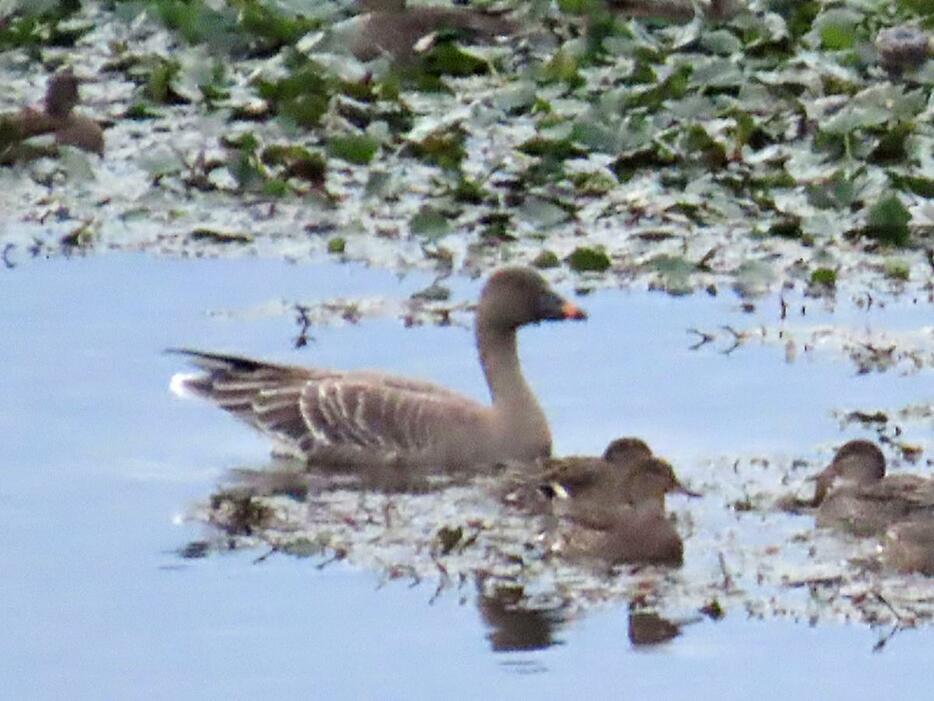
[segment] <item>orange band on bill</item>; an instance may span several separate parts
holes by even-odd
[[[567,319],[581,320],[587,318],[587,313],[572,303],[565,301],[561,308],[564,318]]]

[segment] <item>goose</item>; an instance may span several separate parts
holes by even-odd
[[[287,366],[226,354],[183,349],[168,349],[182,355],[202,371],[196,374],[179,374],[172,378],[171,387],[176,394],[201,396],[275,439],[279,447],[311,464],[356,467],[367,466],[428,466],[458,468],[508,461],[534,461],[551,455],[551,437],[547,419],[521,371],[517,350],[517,332],[520,327],[545,321],[586,319],[586,313],[554,291],[536,271],[523,267],[506,267],[493,273],[483,288],[475,318],[475,337],[481,365],[493,401],[488,406],[432,383],[367,370],[351,371]]]

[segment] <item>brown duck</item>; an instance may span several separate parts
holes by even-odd
[[[362,0],[356,4],[361,13],[349,21],[346,34],[346,46],[355,57],[362,61],[369,61],[384,55],[394,59],[404,61],[413,58],[423,45],[429,45],[435,34],[442,32],[453,32],[477,43],[491,43],[496,37],[514,34],[518,29],[518,25],[505,16],[471,8],[458,8],[438,6],[406,7],[405,0]]]
[[[934,481],[914,475],[886,475],[886,461],[881,451],[874,443],[864,440],[854,440],[843,445],[836,453],[830,465],[814,478],[816,482],[815,496],[810,505],[817,507],[816,525],[842,529],[859,536],[882,535],[892,523],[918,516],[934,514]]]
[[[665,512],[665,494],[677,491],[699,497],[680,485],[668,463],[655,457],[642,459],[625,472],[621,479],[611,478],[602,491],[596,490],[574,497],[553,499],[554,513],[558,520],[553,549],[567,557],[594,559],[610,564],[645,563],[680,565],[683,559],[683,544],[680,536]]]
[[[616,439],[609,444],[601,458],[589,456],[570,456],[540,461],[534,470],[524,464],[516,466],[508,465],[497,481],[496,492],[501,500],[508,505],[535,513],[551,513],[551,499],[557,496],[585,495],[595,489],[600,489],[610,474],[618,472],[621,476],[624,471],[643,458],[652,457],[652,452],[648,445],[639,438],[625,437]]]
[[[278,365],[235,356],[186,350],[172,351],[184,354],[204,372],[193,376],[175,375],[172,390],[204,397],[277,440],[286,451],[314,464],[352,466],[376,465],[461,467],[512,460],[531,461],[550,455],[551,437],[546,417],[521,372],[517,349],[517,331],[521,326],[545,321],[587,318],[585,313],[553,291],[536,271],[514,266],[494,272],[483,289],[475,318],[475,335],[481,363],[493,402],[486,406],[435,384],[371,371],[344,371]]]
[[[915,515],[914,519],[894,524],[887,529],[882,545],[882,560],[889,566],[901,572],[917,572],[929,576],[934,576],[934,518]]]
[[[26,139],[52,133],[57,144],[73,146],[103,156],[104,138],[102,128],[97,122],[73,111],[79,101],[78,85],[84,80],[76,76],[69,67],[60,71],[49,79],[42,110],[27,107],[12,115],[0,117],[0,139],[11,144],[16,144]]]
[[[686,488],[679,480],[668,462],[650,454],[640,456],[638,448],[632,447],[614,455],[609,449],[602,460],[581,458],[548,461],[555,464],[547,477],[546,487],[557,496],[575,502],[616,504],[621,503],[635,505],[647,499],[661,495],[660,507],[664,509],[664,494],[669,493],[680,493],[694,497],[701,495]],[[652,480],[660,485],[657,489],[652,483]]]
[[[638,499],[629,493],[628,476],[635,468],[654,475],[666,485],[666,492],[684,493],[689,496],[700,496],[681,485],[669,463],[655,457],[647,444],[639,438],[623,437],[611,442],[600,458],[585,456],[572,456],[541,461],[541,470],[531,472],[526,465],[510,472],[501,479],[500,497],[508,504],[535,513],[549,513],[553,510],[552,499],[567,499],[572,502],[603,503],[613,506],[623,503],[634,504]]]

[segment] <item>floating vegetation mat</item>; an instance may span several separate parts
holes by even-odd
[[[685,545],[685,563],[679,568],[607,564],[599,561],[567,560],[551,544],[548,516],[525,514],[498,501],[495,475],[459,479],[390,471],[365,477],[310,472],[297,464],[279,463],[231,474],[230,483],[191,510],[188,518],[207,524],[206,537],[181,550],[184,557],[198,557],[247,548],[257,550],[257,564],[272,556],[314,557],[322,568],[337,560],[377,573],[386,578],[428,584],[436,593],[480,591],[481,608],[506,596],[508,610],[546,616],[554,626],[601,606],[628,602],[631,611],[647,611],[683,621],[702,616],[717,618],[732,610],[760,619],[779,617],[812,622],[839,620],[904,628],[930,624],[934,617],[934,579],[917,574],[900,574],[888,569],[880,555],[881,542],[817,528],[810,513],[788,513],[777,505],[790,494],[805,495],[813,488],[805,479],[826,464],[820,461],[775,462],[764,458],[725,458],[678,469],[691,485],[705,493],[702,499],[669,498],[669,507]],[[932,458],[918,460],[924,449],[929,451],[934,405],[917,405],[895,412],[841,411],[842,422],[873,422],[896,470],[932,473]],[[901,450],[899,446],[915,440],[916,451]]]
[[[373,31],[372,17],[335,2],[114,0],[27,4],[0,17],[0,113],[0,224],[5,264],[33,256],[120,248],[183,255],[247,255],[364,261],[384,267],[479,273],[507,261],[528,262],[576,278],[580,287],[644,284],[677,294],[729,285],[752,297],[785,284],[833,292],[839,285],[929,291],[934,263],[934,135],[930,4],[919,0],[839,2],[568,2],[504,3],[428,31],[399,46]],[[25,105],[38,105],[51,75],[65,65],[81,79],[76,116],[105,126],[103,157],[66,145],[79,142],[61,132],[38,150],[23,149],[15,125]],[[440,5],[415,4],[411,17],[439,17]],[[378,16],[389,26],[418,24],[403,13]]]

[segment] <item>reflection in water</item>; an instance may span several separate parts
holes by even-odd
[[[628,624],[628,636],[631,643],[635,646],[651,646],[671,640],[681,634],[681,625],[664,618],[652,611],[640,611],[630,608]]]
[[[179,553],[191,559],[216,551],[262,546],[272,548],[255,561],[260,563],[273,553],[322,558],[322,564],[341,558],[385,573],[390,579],[409,578],[415,585],[427,578],[441,579],[437,593],[475,581],[478,607],[493,652],[533,651],[555,646],[555,631],[596,603],[621,603],[628,599],[628,576],[638,570],[639,586],[651,594],[654,607],[664,598],[667,568],[614,569],[606,561],[602,567],[586,567],[548,546],[563,522],[549,514],[532,514],[503,506],[499,500],[500,491],[489,484],[502,474],[471,476],[388,469],[369,471],[309,470],[302,461],[279,460],[266,467],[231,470],[229,483],[215,491],[195,516],[220,531],[219,539],[191,543]],[[628,636],[634,645],[654,644],[678,636],[679,626],[648,610],[631,611]]]
[[[553,639],[554,632],[565,623],[562,607],[550,609],[527,608],[524,588],[520,586],[495,586],[488,592],[482,592],[478,598],[478,609],[489,630],[487,636],[493,650],[497,652],[527,651],[543,649],[559,643]]]
[[[461,588],[486,571],[492,583],[525,590],[516,602],[485,591],[479,603],[495,648],[548,643],[549,635],[511,635],[514,628],[545,631],[596,607],[630,602],[644,579],[651,596],[637,604],[641,610],[664,605],[678,611],[700,611],[710,602],[722,602],[723,610],[744,606],[756,616],[827,617],[849,615],[871,622],[893,616],[871,596],[852,596],[844,585],[871,592],[883,583],[897,610],[933,610],[920,587],[905,588],[886,571],[853,566],[853,556],[877,557],[873,552],[815,529],[802,534],[798,520],[772,508],[776,498],[810,461],[808,455],[820,441],[833,440],[817,419],[839,405],[874,408],[879,404],[896,408],[920,398],[914,385],[863,377],[851,388],[852,372],[826,363],[775,367],[769,347],[736,354],[728,369],[706,351],[684,355],[684,330],[723,315],[723,304],[691,299],[666,308],[658,323],[635,325],[647,330],[635,345],[652,349],[651,362],[626,376],[615,349],[593,362],[586,381],[555,392],[549,415],[575,443],[558,447],[590,449],[622,427],[645,436],[663,451],[680,450],[679,469],[706,497],[691,503],[677,496],[670,506],[678,514],[674,529],[661,509],[645,531],[684,538],[682,568],[631,567],[630,560],[658,560],[663,548],[633,555],[628,546],[639,523],[620,517],[631,512],[576,494],[574,479],[536,481],[512,506],[471,479],[389,468],[322,472],[284,466],[237,471],[236,484],[216,493],[196,517],[219,527],[224,536],[217,547],[269,547],[270,552],[345,559],[354,566],[416,582],[441,580],[441,589]],[[663,639],[672,631],[654,631],[640,610],[631,620],[633,645]],[[621,298],[608,294],[587,300],[604,324],[614,325]],[[656,300],[627,295],[625,307],[640,319],[657,312]],[[754,321],[800,339],[807,330],[778,325],[760,310]],[[892,409],[890,424],[914,430],[913,441],[925,447],[928,440]],[[693,382],[669,382],[664,375],[677,362]],[[803,393],[833,399],[801,407]],[[638,397],[638,414],[622,412],[630,395]],[[773,400],[750,411],[750,396],[768,396]],[[215,546],[194,543],[187,554],[202,555]],[[556,377],[550,359],[535,378]],[[807,585],[817,592],[804,602],[795,589]],[[517,616],[516,626],[498,626],[494,620]],[[730,440],[752,456],[736,458]],[[790,417],[796,417],[793,441],[785,427]],[[560,615],[542,601],[563,602]],[[598,484],[597,494],[612,493],[605,482]],[[453,374],[443,365],[435,377]],[[718,387],[736,387],[721,397]],[[723,450],[721,458],[700,459]],[[560,510],[553,505],[557,493],[562,501]],[[570,504],[584,502],[579,514]],[[735,420],[755,415],[754,423]]]
[[[311,494],[322,494],[339,490],[346,490],[384,494],[407,494],[411,495],[435,493],[455,484],[464,484],[485,473],[479,466],[467,471],[449,469],[442,471],[428,468],[375,464],[364,467],[344,468],[336,466],[310,468],[301,460],[279,457],[269,465],[258,468],[241,468],[230,471],[231,477],[239,484],[248,487],[255,496],[290,496],[301,501]]]
[[[420,499],[315,493],[309,482],[290,478],[255,500],[287,523],[316,516],[307,503],[328,497],[334,546],[321,561],[347,542],[337,517],[374,518],[373,538],[390,537],[380,507],[392,505],[413,528],[399,533],[429,542],[444,525],[463,528],[465,546],[437,558],[461,589],[429,607],[439,571],[427,555],[410,557],[425,585],[373,587],[374,572],[386,572],[364,547],[324,577],[305,561],[253,567],[251,553],[217,559],[218,548],[252,542],[259,557],[272,545],[260,536],[227,536],[193,545],[186,554],[215,556],[205,564],[165,557],[164,548],[199,536],[167,518],[196,493],[203,496],[197,519],[205,523],[217,467],[240,455],[267,456],[267,445],[206,408],[176,404],[164,390],[165,379],[178,365],[158,352],[183,338],[303,364],[308,360],[288,351],[289,319],[219,318],[205,331],[205,309],[247,310],[265,300],[405,295],[426,282],[416,273],[403,280],[347,264],[314,268],[249,257],[237,260],[159,260],[143,256],[109,255],[17,267],[3,277],[4,391],[0,395],[0,430],[6,438],[0,512],[5,568],[0,614],[6,636],[1,665],[10,698],[125,698],[147,683],[165,696],[298,696],[312,684],[320,697],[412,696],[415,687],[438,696],[454,687],[472,696],[607,696],[620,675],[619,639],[626,634],[620,608],[646,576],[621,567],[609,581],[590,582],[575,569],[574,592],[589,585],[597,611],[574,599],[571,624],[552,634],[566,645],[493,657],[472,610],[452,621],[466,592],[473,599],[473,576],[459,584],[459,572],[475,571],[499,531],[522,545],[513,571],[529,594],[540,591],[562,564],[537,559],[536,542],[520,540],[517,526],[465,506],[460,486],[418,508]],[[885,688],[893,698],[925,698],[924,658],[931,646],[931,579],[859,571],[846,562],[864,545],[770,508],[777,495],[826,463],[831,447],[855,437],[885,436],[884,450],[898,462],[895,446],[918,445],[925,450],[915,472],[932,473],[930,369],[903,378],[897,370],[856,375],[846,356],[833,356],[844,326],[857,349],[893,330],[900,346],[908,331],[929,327],[931,304],[898,302],[854,312],[842,295],[833,317],[809,304],[808,314],[776,327],[774,297],[746,315],[725,295],[676,299],[632,291],[596,293],[586,301],[594,321],[582,330],[537,329],[522,354],[554,428],[558,453],[597,451],[622,429],[644,436],[669,456],[705,499],[673,503],[685,541],[685,563],[668,588],[651,572],[653,595],[639,607],[725,615],[724,624],[698,626],[659,654],[629,654],[625,672],[629,695],[687,696],[695,687],[716,698],[812,697],[815,678],[831,698],[849,698],[854,688]],[[384,349],[396,371],[452,381],[459,391],[480,396],[483,382],[463,356],[464,332],[375,321],[355,327],[316,326],[315,362],[359,367],[373,362],[373,343]],[[716,328],[767,329],[768,338],[725,357],[709,347],[689,354],[687,327]],[[517,659],[551,665],[537,680],[477,671]],[[866,656],[866,646],[890,628],[867,632],[866,623],[899,621],[900,630],[882,659]],[[885,426],[835,422],[840,408],[888,415]],[[816,647],[860,664],[827,666],[811,652]],[[785,364],[778,333],[799,347],[799,362]],[[407,645],[360,645],[361,639],[380,640],[390,628]],[[50,404],[35,388],[39,381],[61,390]],[[280,541],[296,551],[308,528]],[[474,296],[464,283],[453,281],[456,299]],[[476,520],[486,529],[475,544],[468,545]],[[57,440],[34,440],[37,424]],[[429,349],[415,365],[412,346]],[[61,362],[63,338],[73,362]],[[590,609],[588,626],[573,624]]]

